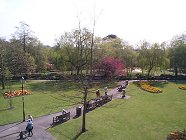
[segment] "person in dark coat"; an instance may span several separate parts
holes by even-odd
[[[98,90],[97,89],[96,94],[97,98],[100,98],[100,91]]]

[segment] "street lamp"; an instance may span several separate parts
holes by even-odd
[[[24,79],[23,75],[21,79],[22,87],[22,97],[23,111],[23,121],[25,121],[25,116],[24,103]]]

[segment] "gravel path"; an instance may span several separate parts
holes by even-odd
[[[51,127],[53,117],[60,115],[61,115],[61,112],[57,112],[59,113],[56,113],[40,117],[34,119],[33,124],[34,122],[33,136],[31,137],[26,138],[26,139],[31,140],[55,140],[55,138],[48,132],[45,130]],[[25,130],[27,123],[28,122],[19,122],[17,123],[16,123],[0,126],[0,140],[17,140],[20,138],[16,136],[20,135],[19,134],[19,132]],[[117,87],[108,92],[108,95],[113,95],[113,99],[120,98],[122,97],[122,94],[117,91]],[[71,119],[75,117],[76,115],[76,108],[72,108],[67,110],[68,111],[70,111],[70,117]],[[127,96],[123,99],[127,99],[131,97],[130,96]],[[122,84],[122,82],[118,83],[121,84]]]

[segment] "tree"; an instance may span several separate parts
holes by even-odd
[[[26,47],[30,42],[33,38],[32,34],[33,32],[32,30],[31,32],[30,26],[24,22],[19,22],[20,26],[18,27],[16,27],[16,32],[14,33],[13,38],[17,40],[20,40],[20,42],[22,45],[24,52],[26,52]]]
[[[45,72],[47,68],[47,65],[46,65],[48,62],[48,52],[47,48],[38,40],[39,39],[33,38],[31,42],[29,43],[27,47],[28,47],[28,51],[27,51],[29,55],[31,55],[34,59],[36,68],[35,66],[35,68],[37,72]]]
[[[16,27],[16,30],[12,37],[13,37],[10,41],[11,45],[12,45],[19,48],[19,49],[23,49],[23,53],[20,55],[26,55],[21,57],[28,57],[29,61],[31,61],[35,63],[34,65],[26,65],[28,66],[32,66],[36,67],[34,68],[37,72],[41,72],[46,71],[47,65],[47,53],[45,49],[43,44],[35,37],[33,36],[33,32],[30,27],[29,25],[24,22],[20,22],[20,26]],[[29,58],[28,56],[29,54]],[[32,59],[34,60],[31,60]]]
[[[162,66],[164,61],[165,61],[165,49],[163,44],[159,45],[160,44],[155,43],[151,45],[150,43],[146,42],[142,42],[141,47],[140,45],[139,55],[138,60],[139,58],[139,64],[142,69],[146,69],[147,71],[147,78],[149,79],[151,71],[156,68]]]
[[[24,52],[23,48],[22,50],[21,48],[17,42],[17,40],[11,40],[11,41],[7,47],[6,52],[6,57],[5,55],[6,61],[6,67],[8,67],[9,71],[14,75],[20,76],[22,74],[27,74],[35,71],[35,61],[33,57],[29,54]]]
[[[5,89],[5,58],[6,60],[5,55],[6,55],[5,52],[6,54],[5,49],[7,44],[6,41],[0,38],[0,48],[1,52],[0,53],[0,71],[1,77],[2,89]]]
[[[115,35],[108,35],[108,36],[103,38],[102,41],[99,46],[100,47],[101,55],[103,58],[108,56],[116,58],[120,58],[122,55],[122,48],[123,50],[122,40]],[[113,36],[115,37],[112,37]]]
[[[73,67],[76,71],[77,76],[78,75],[82,74],[82,71],[88,63],[88,59],[90,56],[90,51],[91,37],[91,33],[85,28],[81,29],[74,30],[71,32],[66,33],[60,37],[56,44],[57,44],[56,49],[58,48],[58,53],[61,47],[61,49],[62,49],[60,54],[57,56],[64,56],[63,58],[68,64],[69,62],[69,68],[72,68],[71,70],[72,72]],[[62,53],[63,53],[63,55],[59,55]]]
[[[173,38],[170,45],[172,46],[169,49],[169,50],[170,66],[174,68],[175,75],[177,78],[178,72],[181,72],[186,73],[186,35],[184,34],[181,35],[177,36]]]
[[[113,57],[107,57],[105,58],[99,63],[94,67],[100,72],[104,74],[106,78],[111,79],[111,78],[119,76],[123,74],[124,65],[121,60],[112,58]]]
[[[128,43],[123,43],[123,49],[119,51],[122,53],[120,57],[124,62],[125,65],[127,69],[127,73],[132,71],[133,67],[137,65],[137,52],[133,49],[132,45],[131,47]]]

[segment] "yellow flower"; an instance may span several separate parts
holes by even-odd
[[[149,82],[147,81],[140,81],[139,84],[141,88],[142,89],[146,91],[154,93],[158,93],[162,92],[159,88],[151,86]]]
[[[183,86],[179,86],[178,88],[184,90],[186,90],[186,85],[181,85]]]

